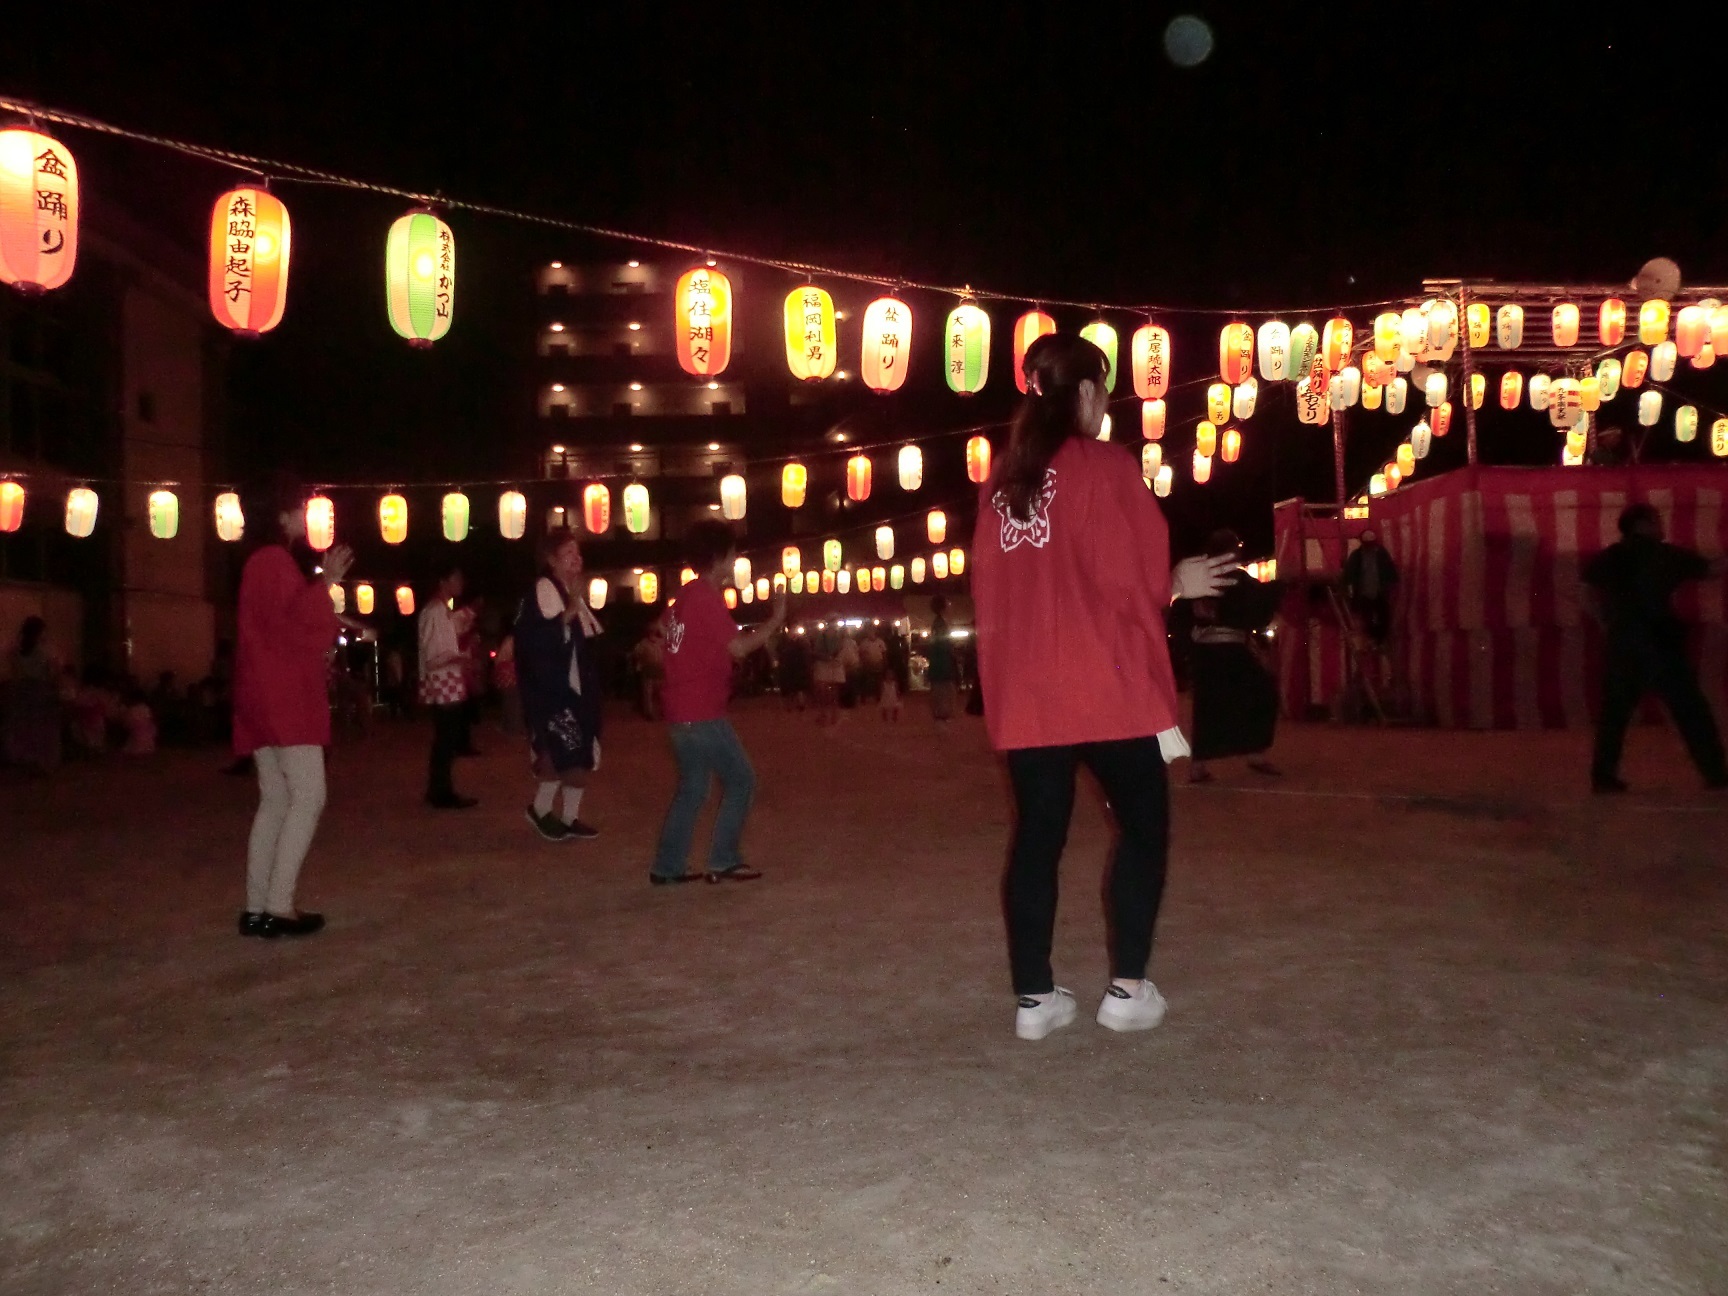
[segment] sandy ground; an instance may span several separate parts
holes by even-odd
[[[1007,820],[1000,776],[974,719],[938,731],[916,707],[898,729],[857,714],[833,734],[759,703],[738,716],[763,782],[748,844],[769,878],[753,886],[649,888],[644,870],[672,774],[658,729],[615,715],[603,774],[583,810],[605,833],[594,845],[542,844],[520,818],[527,787],[517,746],[490,732],[460,780],[484,805],[459,817],[419,807],[423,733],[391,727],[334,752],[331,806],[302,883],[302,903],[330,914],[330,930],[304,943],[242,940],[233,932],[253,790],[206,752],[68,769],[48,784],[1,780],[0,1292],[33,1293],[753,1293],[1720,1293],[1727,1291],[1728,801],[1699,794],[1669,731],[1637,733],[1626,773],[1649,792],[1606,804],[1582,795],[1584,737],[1290,728],[1277,750],[1290,775],[1275,787],[1228,769],[1225,787],[1176,789],[1176,854],[1152,972],[1172,1004],[1160,1031],[1117,1037],[1089,1021],[1106,976],[1099,895],[1108,832],[1095,794],[1083,793],[1066,864],[1057,971],[1082,1001],[1081,1023],[1037,1045],[1014,1039],[996,895]]]

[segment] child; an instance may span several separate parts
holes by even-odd
[[[898,722],[901,714],[900,692],[896,675],[893,670],[889,670],[881,677],[880,690],[880,701],[881,715],[884,721],[891,719]]]

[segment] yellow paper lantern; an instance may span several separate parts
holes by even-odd
[[[801,571],[792,573],[787,579],[790,591],[794,594],[802,595],[806,589],[805,580],[806,574]],[[810,582],[813,587],[817,581],[817,573],[813,571],[807,574]]]
[[[1568,348],[1576,344],[1579,333],[1580,314],[1578,306],[1573,303],[1560,303],[1553,308],[1551,330],[1555,347]]]
[[[318,552],[324,552],[334,544],[334,505],[330,499],[322,495],[315,495],[307,501],[305,508],[306,537],[309,547]]]
[[[1485,400],[1486,388],[1486,377],[1480,373],[1471,373],[1469,384],[1469,401],[1472,409],[1481,409]]]
[[[0,480],[0,533],[15,533],[21,528],[26,498],[25,488],[14,480]]]
[[[877,556],[885,560],[892,558],[894,553],[894,532],[892,526],[886,524],[877,527],[875,533],[875,544]]]
[[[1354,340],[1353,327],[1348,319],[1340,316],[1329,319],[1323,327],[1321,351],[1328,370],[1335,373],[1341,371],[1349,362]]]
[[[968,480],[976,484],[981,484],[987,481],[990,475],[992,455],[991,443],[986,437],[979,435],[969,438],[966,447],[966,460]]]
[[[75,538],[88,538],[93,532],[99,509],[99,500],[95,491],[86,487],[77,487],[68,492],[65,514],[65,531]]]
[[[1691,358],[1690,363],[1694,369],[1706,369],[1714,366],[1716,354],[1712,341],[1706,340],[1696,355]]]
[[[1667,338],[1670,314],[1669,302],[1661,299],[1652,299],[1644,302],[1640,309],[1639,318],[1639,341],[1646,346],[1652,346],[1662,342]]]
[[[782,549],[782,572],[789,577],[801,573],[802,567],[801,552],[797,546],[789,545]]]
[[[390,493],[381,498],[378,511],[381,535],[386,543],[393,545],[405,542],[408,525],[408,507],[404,497],[396,493]]]
[[[1402,476],[1408,476],[1413,474],[1415,470],[1415,462],[1414,447],[1407,442],[1397,446],[1395,461],[1397,468]]]
[[[702,266],[688,270],[678,279],[674,292],[674,337],[676,357],[681,368],[693,376],[711,378],[723,372],[729,363],[732,340],[733,293],[729,277],[713,267]]]
[[[405,584],[397,587],[395,594],[395,598],[399,614],[403,616],[414,616],[416,606],[414,592],[411,586]]]
[[[898,457],[898,475],[900,487],[907,491],[916,491],[922,486],[923,460],[921,449],[914,445],[908,445],[901,448]]]
[[[1171,343],[1168,331],[1159,326],[1149,323],[1136,330],[1131,339],[1131,369],[1135,394],[1144,401],[1159,400],[1167,394],[1169,384],[1171,353]]]
[[[684,567],[680,569],[679,582],[680,587],[688,584],[697,578],[693,569],[689,567]]]
[[[214,500],[213,513],[215,530],[219,540],[230,543],[242,540],[244,533],[244,516],[242,503],[238,494],[232,491],[219,493]]]
[[[505,540],[519,540],[525,535],[527,506],[526,499],[522,492],[514,490],[506,490],[500,494],[498,506],[499,530]]]
[[[730,521],[742,520],[746,513],[746,485],[743,476],[734,473],[723,476],[720,486],[720,500],[722,517]]]
[[[757,577],[754,583],[756,599],[765,601],[769,599],[772,587],[770,580],[766,577]]]
[[[921,557],[916,557],[911,560],[910,569],[911,580],[915,584],[923,584],[926,578],[926,560]]]
[[[1227,428],[1222,432],[1220,456],[1225,463],[1232,464],[1238,461],[1242,443],[1242,434],[1237,428]]]
[[[912,313],[906,304],[893,297],[882,297],[872,302],[865,312],[862,325],[863,339],[860,365],[861,377],[870,390],[880,393],[897,391],[905,380],[910,356]]]
[[[950,574],[956,577],[963,575],[966,563],[966,558],[964,550],[960,548],[953,548],[948,553],[948,563]]]
[[[1056,324],[1052,317],[1041,310],[1034,309],[1024,313],[1016,320],[1013,331],[1013,356],[1014,376],[1018,392],[1025,394],[1028,390],[1028,383],[1024,368],[1024,362],[1027,351],[1038,338],[1054,334],[1056,330]]]
[[[209,255],[208,300],[216,321],[242,336],[257,337],[280,323],[285,307],[290,254],[290,221],[285,207],[278,198],[261,188],[236,188],[217,198],[212,215]]]
[[[723,592],[723,599],[728,610],[736,609],[738,605],[738,594],[735,588],[726,588]]]
[[[1579,379],[1579,389],[1581,409],[1588,413],[1597,411],[1601,405],[1600,386],[1599,379],[1592,375]]]
[[[1482,348],[1488,345],[1491,334],[1491,312],[1485,303],[1475,302],[1468,305],[1466,309],[1466,325],[1471,348]]]
[[[931,556],[930,563],[931,572],[934,578],[939,580],[948,578],[949,572],[948,555],[944,552],[938,551]]]
[[[1107,362],[1105,377],[1106,392],[1113,392],[1117,382],[1119,341],[1116,330],[1102,319],[1097,319],[1082,327],[1079,336],[1095,345],[1104,353]]]
[[[470,529],[470,501],[466,494],[461,492],[448,492],[441,499],[441,524],[444,537],[447,541],[458,543],[466,540]]]
[[[1711,424],[1710,445],[1712,454],[1719,458],[1728,458],[1728,418],[1718,418]]]
[[[390,228],[386,251],[386,285],[389,316],[393,329],[413,347],[425,348],[446,335],[452,322],[455,284],[455,239],[448,225],[430,210],[420,209],[400,217]]]
[[[846,469],[846,484],[848,498],[854,502],[862,502],[868,499],[871,490],[872,474],[871,462],[868,456],[860,453],[849,458]]]
[[[752,576],[752,565],[750,559],[745,556],[739,556],[735,558],[733,569],[733,580],[736,587],[743,589],[751,584]]]
[[[1162,399],[1151,399],[1142,402],[1142,428],[1143,438],[1150,441],[1160,440],[1164,436],[1167,413],[1166,402]]]
[[[371,615],[375,609],[375,592],[373,587],[368,583],[361,582],[355,586],[355,599],[357,611],[360,615],[367,616]]]
[[[10,127],[0,131],[0,280],[29,295],[61,287],[70,278],[75,265],[78,241],[79,192],[78,171],[72,151],[51,136],[28,127]]]
[[[1400,316],[1394,312],[1383,312],[1375,317],[1373,328],[1373,348],[1375,356],[1385,364],[1390,364],[1396,361],[1401,349],[1402,332]]]
[[[632,534],[644,534],[651,523],[651,512],[649,492],[646,485],[638,482],[627,484],[622,494],[623,509],[627,531]]]
[[[1220,332],[1219,345],[1219,372],[1223,382],[1232,386],[1245,381],[1251,376],[1254,356],[1254,330],[1247,324],[1238,320],[1225,324]]]
[[[1210,458],[1216,451],[1217,429],[1212,421],[1201,421],[1197,426],[1196,437],[1196,455]]]
[[[840,569],[842,561],[842,548],[840,540],[831,538],[825,541],[823,547],[823,565],[825,570],[829,572],[835,572]]]
[[[147,502],[147,511],[150,534],[156,539],[172,539],[177,535],[179,527],[179,504],[175,492],[165,489],[159,489],[150,493]]]
[[[650,571],[644,571],[638,578],[638,597],[640,602],[644,604],[653,604],[657,602],[659,590],[657,573]]]
[[[1364,386],[1361,397],[1361,403],[1364,409],[1371,410],[1377,410],[1381,408],[1384,400],[1386,389],[1382,386]]]
[[[795,378],[806,381],[820,381],[832,375],[837,364],[836,313],[831,295],[820,287],[806,285],[787,294],[784,304],[785,345],[789,369]]]
[[[932,509],[927,516],[927,535],[931,544],[940,544],[944,542],[946,533],[946,515],[941,509]]]
[[[1213,383],[1207,389],[1207,419],[1214,424],[1227,421],[1230,415],[1231,401],[1231,389],[1223,383]]]
[[[782,473],[782,497],[783,505],[788,508],[798,508],[804,504],[806,496],[808,476],[805,466],[800,463],[793,462],[784,466]]]
[[[860,567],[856,573],[856,584],[858,592],[862,594],[871,592],[872,586],[872,577],[870,568]]]

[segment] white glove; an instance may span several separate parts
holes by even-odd
[[[1177,599],[1198,599],[1218,596],[1228,586],[1227,575],[1241,567],[1235,554],[1216,556],[1198,556],[1184,560],[1176,565],[1172,572],[1171,581],[1173,597]]]

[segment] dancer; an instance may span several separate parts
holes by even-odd
[[[938,720],[952,719],[956,713],[958,698],[958,666],[950,627],[945,615],[949,604],[945,596],[937,596],[931,600],[932,623],[925,649],[927,665],[926,677],[929,684],[932,717]]]
[[[1034,1041],[1075,1020],[1072,992],[1055,985],[1050,964],[1060,859],[1069,829],[1078,766],[1086,765],[1098,779],[1120,831],[1109,878],[1111,980],[1097,1012],[1098,1023],[1118,1032],[1154,1028],[1163,1018],[1166,1002],[1146,976],[1168,853],[1168,761],[1188,753],[1177,723],[1176,692],[1167,649],[1164,611],[1172,593],[1189,598],[1216,595],[1235,557],[1195,558],[1169,570],[1167,526],[1134,461],[1121,447],[1095,439],[1107,408],[1105,353],[1073,335],[1047,335],[1029,347],[1023,365],[1029,382],[1005,451],[980,497],[972,587],[978,615],[979,671],[991,701],[985,718],[993,746],[1004,752],[1017,816],[1003,888],[1018,1037]]]
[[[521,602],[513,635],[518,684],[538,788],[525,817],[545,840],[590,840],[599,832],[578,814],[589,777],[600,766],[601,685],[593,641],[602,631],[597,619],[574,593],[584,565],[577,534],[562,528],[548,532],[539,546],[543,568],[532,595]],[[563,789],[564,817],[556,813],[558,795]]]
[[[464,746],[469,727],[466,712],[469,690],[468,658],[460,643],[472,625],[473,611],[467,607],[454,611],[451,604],[463,595],[464,577],[460,567],[448,562],[439,569],[437,582],[418,617],[418,642],[420,701],[431,714],[433,734],[425,795],[426,804],[436,809],[467,809],[479,804],[475,798],[459,795],[453,787],[453,765]]]
[[[1607,635],[1602,702],[1592,768],[1593,791],[1614,794],[1628,789],[1618,774],[1626,730],[1644,693],[1655,691],[1668,708],[1707,787],[1728,789],[1728,761],[1716,723],[1685,652],[1686,628],[1671,608],[1672,593],[1684,582],[1722,574],[1728,567],[1722,560],[1712,563],[1693,551],[1665,543],[1660,516],[1652,505],[1640,503],[1626,508],[1618,520],[1621,539],[1590,560],[1582,575],[1592,592]]]
[[[1255,654],[1249,635],[1270,625],[1281,593],[1277,582],[1260,582],[1239,570],[1230,573],[1221,596],[1194,602],[1191,652],[1194,732],[1190,782],[1209,783],[1213,776],[1205,762],[1236,756],[1247,756],[1248,769],[1273,778],[1281,772],[1263,755],[1273,743],[1279,703],[1276,679]],[[1241,542],[1233,530],[1217,530],[1207,542],[1207,556],[1241,558]]]
[[[786,619],[786,592],[775,593],[771,618],[751,629],[739,631],[723,601],[722,589],[730,583],[736,553],[734,535],[722,521],[700,521],[687,535],[687,559],[698,577],[682,587],[665,616],[666,668],[664,703],[669,735],[678,770],[678,785],[662,826],[649,880],[654,885],[673,885],[705,876],[688,872],[688,858],[697,815],[708,795],[711,780],[717,776],[723,791],[710,845],[707,881],[754,881],[763,875],[744,864],[739,843],[753,796],[755,772],[726,714],[734,663],[770,642]]]
[[[242,571],[238,603],[238,646],[234,684],[233,743],[236,756],[253,758],[260,787],[260,801],[249,839],[246,907],[239,917],[239,934],[269,938],[313,934],[325,926],[322,914],[299,911],[295,902],[298,876],[318,825],[326,795],[324,751],[331,738],[326,661],[339,629],[328,587],[342,581],[353,560],[348,546],[336,545],[323,554],[321,570],[306,541],[305,490],[287,474],[277,474],[251,493],[244,510],[248,532],[258,543]]]

